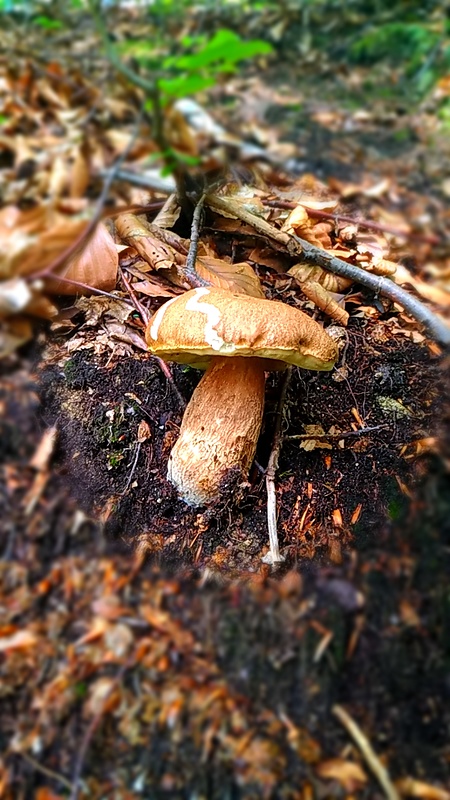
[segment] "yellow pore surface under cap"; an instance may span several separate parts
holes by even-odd
[[[152,318],[147,327],[146,338],[150,351],[165,360],[191,364],[197,366],[206,366],[212,356],[258,357],[283,361],[303,368],[315,370],[331,370],[337,358],[337,347],[334,341],[319,324],[302,312],[281,302],[266,300],[211,287],[203,287],[188,291],[164,304]]]

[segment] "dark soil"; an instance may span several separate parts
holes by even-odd
[[[210,509],[191,509],[179,500],[166,478],[167,456],[176,438],[182,415],[178,401],[156,363],[144,356],[113,361],[81,350],[56,366],[44,367],[40,376],[45,424],[57,424],[61,433],[57,470],[84,512],[104,521],[107,537],[118,538],[131,550],[138,549],[165,566],[179,569],[189,565],[223,572],[229,577],[259,570],[267,546],[266,495],[264,475],[254,466],[249,486]],[[299,440],[286,439],[280,459],[277,481],[280,543],[289,566],[321,554],[340,564],[346,543],[370,536],[404,501],[399,487],[414,479],[411,466],[416,440],[436,434],[436,422],[441,416],[439,397],[439,370],[425,345],[415,345],[402,335],[392,336],[390,322],[362,325],[356,318],[349,328],[342,369],[332,374],[312,374],[296,369],[291,383],[285,411],[285,436],[305,435],[305,425],[321,425],[325,434],[332,430],[346,434],[342,439],[318,440],[312,452],[301,448]],[[280,377],[272,373],[268,381],[265,423],[255,462],[264,470],[270,454]],[[185,367],[174,366],[173,377],[181,393],[188,399],[201,373]],[[136,440],[140,421],[148,423],[151,434],[140,446]],[[354,418],[375,429],[363,435]]]

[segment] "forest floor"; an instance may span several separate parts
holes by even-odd
[[[450,592],[448,360],[440,347],[398,306],[355,286],[340,302],[350,314],[343,355],[335,373],[317,375],[295,370],[287,395],[285,436],[277,476],[278,529],[284,562],[277,572],[261,562],[268,545],[264,473],[254,466],[247,486],[209,513],[187,508],[166,480],[166,462],[182,417],[179,398],[156,363],[137,346],[129,327],[119,337],[110,298],[48,299],[59,311],[53,322],[35,322],[29,341],[8,352],[0,363],[1,564],[0,691],[0,798],[11,800],[202,798],[210,800],[412,797],[450,799]],[[387,97],[368,85],[369,74],[355,67],[313,75],[311,60],[297,66],[283,59],[251,67],[213,88],[203,104],[233,136],[268,149],[271,164],[237,159],[238,183],[313,204],[333,200],[337,214],[359,220],[357,242],[402,265],[408,288],[445,315],[448,298],[449,146],[437,117],[438,99],[411,107],[398,92]],[[24,53],[13,25],[8,44],[16,59],[0,61],[4,84],[14,84],[15,110],[9,107],[0,145],[8,185],[2,209],[34,210],[53,193],[67,217],[90,204],[98,186],[83,161],[107,166],[129,139],[136,97],[123,82],[115,88],[108,65],[103,65],[110,89],[100,99],[82,66],[76,72],[77,47],[44,62]],[[289,276],[265,256],[258,270],[266,295],[314,311]],[[281,377],[273,372],[268,380],[264,426],[255,461],[264,469],[270,454]],[[358,723],[388,774],[389,788],[383,787],[355,739],[338,719],[341,707]],[[222,253],[247,256],[251,245],[211,217],[205,239],[221,240]],[[160,195],[122,183],[111,194],[108,205],[140,205],[160,199]],[[187,401],[201,373],[177,364],[171,370],[178,392]],[[163,278],[160,287],[143,293],[152,310],[173,290]],[[127,166],[138,172],[148,155],[143,135]],[[27,338],[28,322],[20,319],[8,331],[9,338]],[[74,110],[82,107],[90,117],[80,125]],[[33,33],[29,52],[45,49]],[[304,448],[288,436],[306,436]],[[57,150],[52,136],[68,145]]]

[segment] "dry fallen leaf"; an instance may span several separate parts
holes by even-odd
[[[83,711],[86,716],[94,717],[100,714],[107,713],[113,710],[117,706],[120,701],[120,694],[115,682],[114,678],[104,676],[97,679],[90,687],[89,697],[84,706]]]
[[[353,792],[363,786],[367,783],[367,777],[364,771],[360,765],[351,761],[339,758],[335,758],[323,762],[316,767],[316,772],[320,778],[328,780],[336,780],[347,792]]]
[[[156,237],[155,233],[146,222],[131,213],[125,213],[116,218],[116,229],[119,234],[130,246],[134,247],[139,254],[149,265],[154,270],[158,270],[163,269],[168,270],[177,265],[184,265],[186,258],[174,249],[174,247]],[[161,233],[165,230],[161,228]]]
[[[25,649],[33,646],[37,644],[37,637],[32,632],[25,630],[19,630],[8,636],[0,636],[0,652],[4,653],[9,651]]]
[[[309,451],[316,449],[314,448],[327,449],[332,449],[332,445],[328,442],[314,438],[315,435],[322,436],[326,433],[321,425],[305,425],[304,428],[308,438],[304,439],[300,441],[300,448]]]
[[[258,277],[251,266],[247,262],[231,263],[217,258],[205,257],[197,258],[196,265],[196,270],[200,277],[210,282],[212,286],[228,289],[232,292],[246,294],[255,297],[265,297]]]
[[[407,777],[396,782],[396,787],[401,794],[403,796],[407,798],[420,798],[420,800],[450,800],[450,791],[434,786],[423,781]]]
[[[112,236],[104,225],[100,223],[85,246],[71,258],[66,266],[62,270],[58,270],[58,275],[72,281],[79,282],[103,291],[112,291],[115,287],[117,279],[118,261],[118,252]],[[58,281],[51,280],[47,282],[46,287],[51,293],[68,295],[79,294],[89,294],[88,290]]]

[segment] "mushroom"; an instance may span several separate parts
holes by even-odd
[[[177,489],[180,496],[187,504],[194,506],[208,505],[218,499],[229,479],[246,480],[255,453],[262,422],[266,371],[283,368],[286,363],[313,370],[331,370],[338,354],[336,344],[320,325],[304,313],[281,302],[271,301],[212,287],[201,287],[189,291],[165,303],[150,320],[146,332],[146,339],[151,353],[165,360],[188,364],[206,370],[187,407],[181,424],[180,435],[169,456],[168,479]]]

